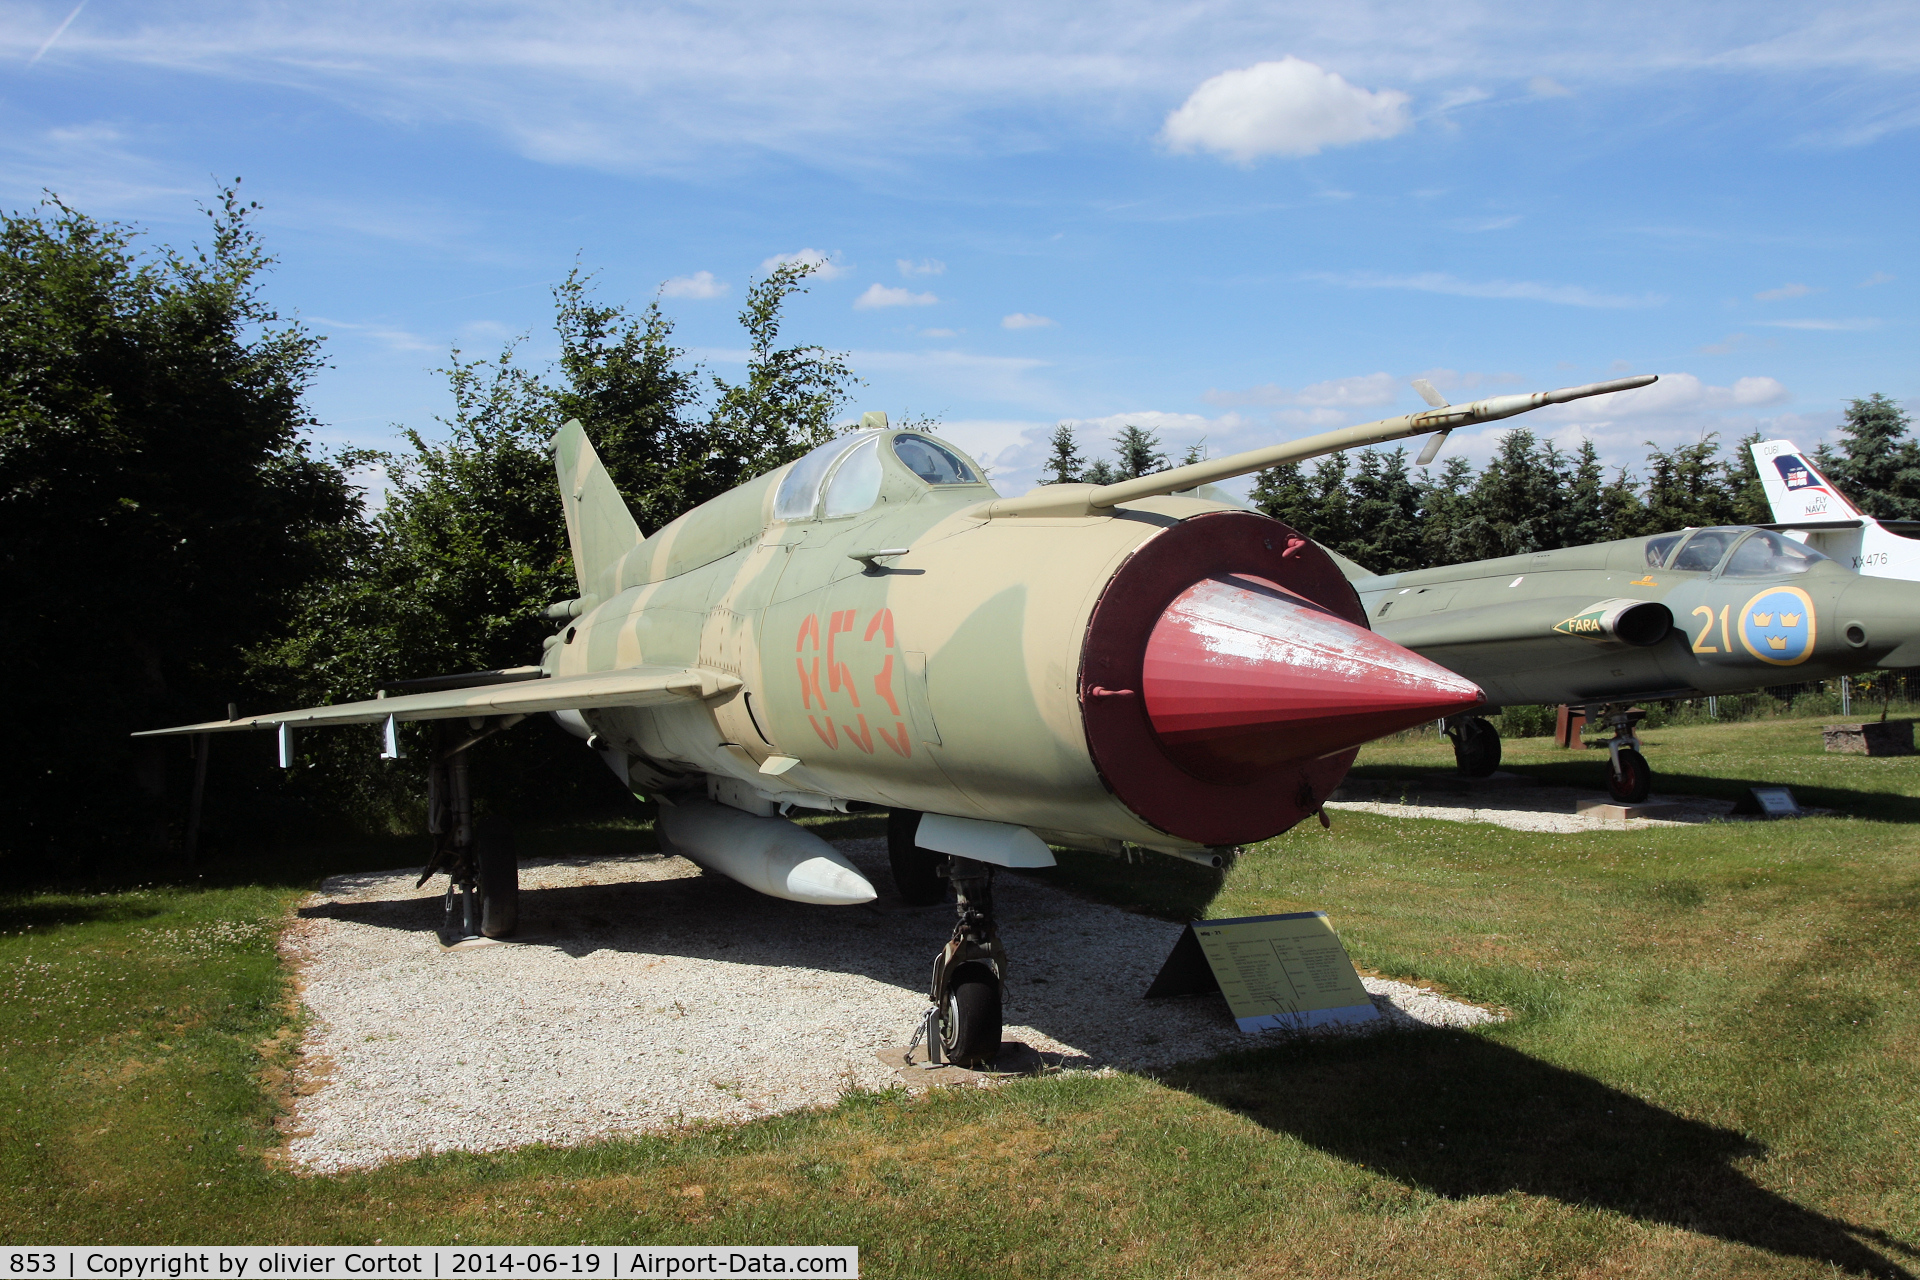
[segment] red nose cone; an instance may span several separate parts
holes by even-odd
[[[1363,628],[1352,624],[1261,578],[1233,574],[1210,578],[1193,585],[1168,606],[1151,632],[1142,675],[1145,706],[1154,730],[1173,758],[1195,776],[1229,782],[1249,781],[1279,764],[1322,757],[1438,717],[1464,712],[1485,701],[1475,684]]]

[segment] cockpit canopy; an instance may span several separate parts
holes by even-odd
[[[983,483],[973,467],[954,451],[938,441],[918,432],[860,431],[823,444],[794,463],[781,482],[774,498],[773,513],[775,520],[831,519],[859,514],[878,502],[887,471],[884,454],[888,454],[919,482],[929,486],[977,485]]]
[[[1651,568],[1704,573],[1718,572],[1720,576],[1757,577],[1803,573],[1828,558],[1798,542],[1771,531],[1744,526],[1716,526],[1667,534],[1648,539],[1645,545],[1646,562]]]

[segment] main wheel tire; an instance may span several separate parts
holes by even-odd
[[[489,938],[505,938],[516,932],[518,920],[518,867],[517,852],[511,828],[497,818],[479,820],[475,832],[475,854],[477,862],[477,890],[480,897],[481,934]]]
[[[998,1056],[1002,1033],[1002,999],[1000,982],[988,966],[976,962],[963,965],[949,978],[946,1003],[940,1015],[940,1030],[945,1057],[957,1065],[973,1067],[991,1064]]]
[[[1498,731],[1483,717],[1471,717],[1462,722],[1455,733],[1454,742],[1457,768],[1465,776],[1477,778],[1488,777],[1497,770],[1501,760],[1501,740]]]
[[[899,895],[905,902],[915,905],[934,905],[946,899],[948,882],[943,869],[948,856],[915,845],[915,836],[922,815],[918,811],[892,810],[888,822],[888,849],[892,877]]]
[[[1649,763],[1639,751],[1629,746],[1618,751],[1618,771],[1609,768],[1609,794],[1616,803],[1633,804],[1646,800],[1651,792],[1652,772]]]

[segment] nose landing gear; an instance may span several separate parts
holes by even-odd
[[[1444,723],[1444,732],[1453,740],[1457,768],[1464,776],[1477,778],[1488,777],[1496,771],[1501,761],[1501,740],[1498,730],[1487,720],[1478,715],[1449,716]]]
[[[1645,717],[1645,710],[1614,704],[1604,708],[1603,718],[1613,727],[1614,735],[1609,739],[1610,767],[1608,788],[1610,796],[1616,803],[1631,804],[1645,801],[1651,792],[1652,774],[1650,765],[1640,750],[1641,744],[1633,727]],[[1599,718],[1590,707],[1587,712],[1589,722]]]
[[[930,993],[944,1058],[958,1065],[972,1067],[992,1064],[1000,1050],[1003,1011],[1002,992],[1007,960],[992,917],[993,865],[954,855],[949,860],[948,876],[956,898],[957,918],[953,935],[934,962]]]

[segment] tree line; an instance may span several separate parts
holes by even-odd
[[[1367,568],[1382,574],[1605,541],[1695,526],[1769,522],[1772,517],[1749,446],[1762,437],[1749,434],[1724,454],[1714,435],[1664,450],[1651,443],[1638,474],[1623,466],[1607,475],[1590,440],[1571,453],[1521,427],[1505,433],[1494,456],[1483,469],[1458,456],[1414,475],[1405,447],[1332,454],[1306,467],[1293,463],[1258,472],[1249,503]],[[1861,510],[1882,519],[1920,519],[1920,445],[1910,435],[1911,420],[1897,402],[1877,393],[1848,403],[1837,448],[1822,445],[1814,456],[1822,469]],[[1085,460],[1074,426],[1063,422],[1053,431],[1046,481],[1108,483],[1173,467],[1156,433],[1128,424],[1113,437],[1114,457]],[[1179,461],[1199,461],[1198,444]]]
[[[433,435],[405,428],[397,450],[319,450],[306,397],[323,362],[322,340],[263,298],[272,259],[249,224],[256,207],[227,187],[210,208],[207,242],[186,251],[148,244],[138,228],[96,220],[56,200],[0,220],[0,568],[9,608],[0,612],[0,652],[11,677],[15,731],[0,741],[0,791],[9,817],[0,844],[7,867],[150,853],[177,838],[191,762],[185,739],[131,740],[132,731],[261,711],[371,697],[385,680],[526,664],[540,655],[546,605],[576,593],[548,440],[567,418],[579,417],[645,531],[827,439],[856,379],[841,356],[815,345],[782,343],[782,308],[813,268],[783,265],[751,285],[740,316],[750,352],[744,378],[734,382],[687,360],[657,303],[633,313],[595,298],[590,275],[577,267],[553,292],[560,357],[544,372],[527,369],[510,343],[497,357],[470,359],[455,350],[446,369],[454,409]],[[280,777],[266,735],[216,737],[209,821],[227,826],[347,812],[363,826],[405,826],[417,819],[423,760],[381,763],[367,734],[350,729],[299,735],[302,768]],[[590,787],[612,799],[614,780],[580,769],[580,745],[539,724],[488,741],[473,762],[483,794],[505,809],[553,807]],[[385,482],[377,507],[354,481],[371,470]]]

